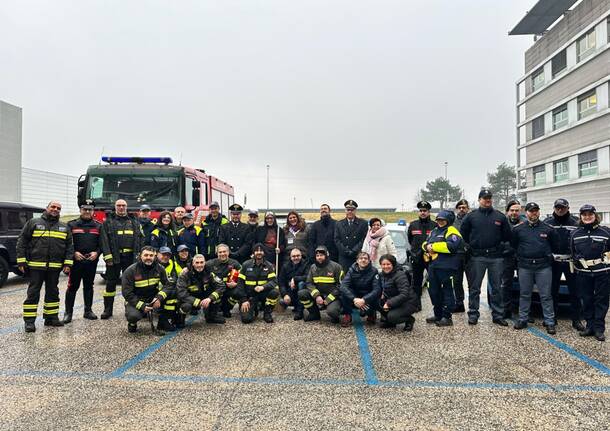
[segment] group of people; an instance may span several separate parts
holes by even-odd
[[[396,248],[379,217],[366,221],[356,216],[358,204],[352,200],[345,201],[345,218],[338,221],[332,218],[330,205],[321,205],[319,220],[309,226],[297,212],[289,212],[285,226],[279,228],[274,213],[266,212],[262,226],[258,222],[258,210],[249,210],[247,223],[241,222],[243,208],[237,204],[230,205],[230,219],[221,214],[217,202],[210,203],[208,216],[200,220],[180,207],[173,212],[163,211],[155,221],[150,219],[151,208],[141,205],[137,217],[130,214],[124,199],[117,202],[102,224],[93,219],[93,205],[81,205],[80,217],[66,224],[59,220],[61,203],[51,202],[42,216],[26,223],[18,242],[18,265],[31,276],[23,311],[26,332],[34,332],[41,286],[45,284],[43,315],[47,326],[61,326],[72,321],[75,297],[82,280],[86,319],[98,319],[92,310],[93,284],[99,257],[106,262],[103,320],[112,317],[117,284],[121,283],[129,332],[137,331],[137,322],[158,309],[160,330],[172,331],[185,325],[185,317],[202,312],[207,323],[223,324],[237,305],[242,323],[251,323],[261,314],[264,321],[272,324],[275,305],[293,308],[294,320],[316,321],[324,310],[332,321],[349,327],[354,312],[374,324],[379,314],[382,326],[390,328],[404,323],[405,331],[413,330],[414,314],[420,311],[425,272],[434,314],[425,321],[438,326],[452,326],[452,313],[465,312],[463,278],[468,282],[468,324],[478,324],[481,285],[486,272],[490,286],[489,299],[493,323],[506,327],[512,315],[510,291],[516,269],[520,285],[519,315],[514,324],[515,330],[527,327],[534,283],[540,293],[546,329],[551,335],[556,332],[557,295],[562,273],[570,289],[572,325],[582,335],[604,340],[610,278],[610,230],[601,226],[593,205],[580,207],[580,220],[570,215],[566,199],[557,199],[553,215],[542,222],[538,205],[532,202],[525,204],[525,217],[520,202],[510,201],[504,214],[493,208],[490,190],[479,192],[479,208],[471,212],[467,200],[459,200],[454,211],[442,210],[432,222],[429,202],[418,202],[419,217],[409,225],[407,235],[411,247],[412,275],[405,271],[396,261]],[[62,269],[69,277],[63,321],[59,319],[58,277]]]

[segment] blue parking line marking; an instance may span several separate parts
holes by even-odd
[[[195,383],[214,383],[276,385],[318,386],[349,386],[395,388],[402,388],[459,389],[476,390],[481,389],[507,392],[512,391],[536,391],[566,393],[585,392],[610,393],[610,386],[528,383],[459,382],[433,381],[378,381],[374,383],[368,383],[363,380],[317,379],[299,379],[272,377],[239,377],[217,376],[185,375],[142,374],[132,373],[114,377],[106,373],[96,372],[45,371],[25,370],[0,370],[0,377],[55,378],[74,378],[96,380],[107,380],[111,378],[122,380],[146,382]],[[17,383],[12,380],[8,383]]]
[[[372,358],[362,320],[358,312],[353,312],[353,318],[355,331],[357,338],[362,366],[365,374],[365,382],[370,385],[377,385],[379,382],[373,363]]]
[[[175,332],[171,332],[165,335],[160,339],[138,354],[107,375],[112,378],[122,377],[126,372],[137,365],[178,335],[182,330],[176,330]],[[198,316],[193,316],[185,324],[190,325]]]
[[[571,355],[606,375],[610,375],[610,368],[598,361],[587,356],[566,344],[544,333],[536,328],[530,327],[528,329],[529,332],[538,337],[543,339],[559,349]]]

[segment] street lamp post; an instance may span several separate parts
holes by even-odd
[[[266,203],[267,211],[269,211],[269,172],[270,166],[268,163],[266,166],[267,174],[266,193]]]
[[[448,186],[448,162],[446,161],[444,162],[445,170],[445,179],[447,183],[446,196],[445,196],[446,198],[445,203],[448,208],[448,195],[449,191]]]

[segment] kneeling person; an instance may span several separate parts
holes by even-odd
[[[274,307],[279,301],[279,292],[276,275],[273,264],[265,260],[265,248],[262,243],[258,243],[253,246],[253,259],[247,260],[243,265],[235,288],[231,296],[240,306],[240,312],[242,323],[250,323],[254,321],[260,309],[263,309],[263,318],[266,323],[273,323],[272,311]]]
[[[185,269],[181,273],[178,278],[177,285],[177,296],[181,313],[178,313],[177,322],[177,327],[183,327],[185,315],[198,308],[204,310],[205,319],[207,323],[225,324],[225,318],[219,315],[220,301],[226,287],[225,283],[206,266],[204,255],[198,254],[193,257],[191,264]]]
[[[160,308],[163,302],[174,294],[174,290],[168,279],[165,270],[155,260],[155,250],[150,246],[145,246],[141,249],[140,256],[140,260],[126,269],[122,278],[122,294],[125,300],[125,315],[128,322],[128,331],[134,333],[137,329],[137,322],[147,316],[147,313]],[[166,310],[160,310],[159,325],[160,328],[169,326],[168,318],[168,314]]]
[[[307,317],[303,320],[308,321],[320,320],[320,310],[325,308],[333,323],[338,323],[341,310],[341,305],[339,299],[340,294],[339,287],[344,274],[341,265],[329,259],[329,254],[328,250],[325,246],[321,245],[315,249],[315,262],[310,268],[307,276],[306,285],[306,289],[300,290],[298,293],[299,300],[308,312]]]
[[[380,258],[381,271],[380,280],[382,291],[381,298],[379,303],[380,311],[385,320],[382,327],[387,328],[391,328],[401,323],[405,323],[404,331],[412,331],[415,320],[413,314],[418,311],[419,305],[419,298],[415,291],[411,285],[406,274],[402,269],[397,267],[397,262],[394,256],[387,254]]]
[[[381,293],[381,288],[378,271],[372,264],[368,253],[363,251],[358,254],[356,262],[351,266],[340,285],[341,299],[344,314],[340,325],[346,327],[350,325],[352,320],[351,315],[352,308],[359,309],[361,317],[366,314],[368,323],[375,323],[376,319],[376,311]]]
[[[230,249],[228,245],[224,244],[217,245],[217,258],[211,260],[206,262],[206,267],[208,268],[226,283],[226,289],[221,300],[221,305],[222,313],[225,318],[230,318],[232,309],[236,303],[231,297],[231,294],[237,286],[237,276],[241,268],[241,264],[236,260],[229,257],[230,253]]]

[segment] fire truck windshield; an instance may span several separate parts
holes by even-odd
[[[98,207],[113,207],[116,200],[121,199],[127,200],[128,206],[134,207],[143,204],[147,204],[154,208],[172,208],[181,204],[181,176],[166,176],[111,174],[96,174],[89,177],[87,192],[87,198],[93,200]]]

